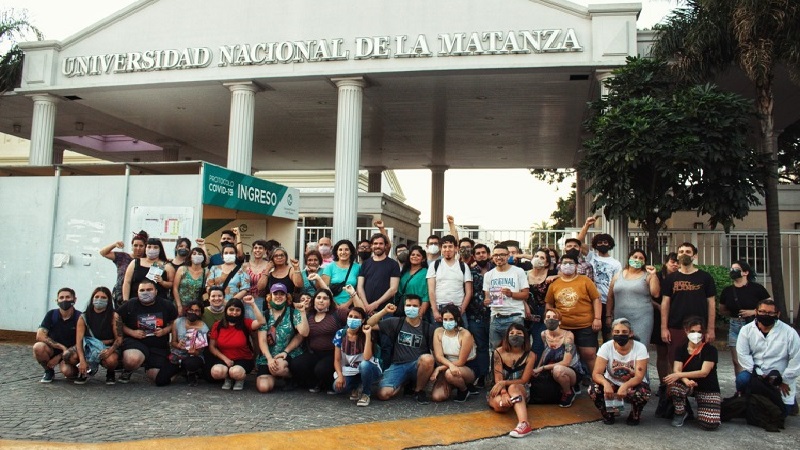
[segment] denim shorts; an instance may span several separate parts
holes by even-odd
[[[742,327],[747,323],[746,320],[737,318],[731,318],[729,324],[728,347],[736,347],[737,338]]]
[[[390,387],[394,389],[397,389],[407,382],[411,381],[416,382],[418,365],[418,360],[408,362],[390,365],[384,372],[379,384],[380,387]]]

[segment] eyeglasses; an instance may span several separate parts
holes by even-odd
[[[501,254],[493,254],[492,257],[494,257],[505,258],[509,256],[509,253],[503,253]]]
[[[771,312],[758,310],[757,313],[757,315],[764,315],[772,317],[776,317],[778,316],[778,312]]]
[[[284,254],[276,254],[272,256],[275,258],[286,258],[286,255]]]

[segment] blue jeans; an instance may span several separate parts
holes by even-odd
[[[524,326],[524,320],[522,315],[517,316],[509,317],[502,317],[492,316],[490,327],[489,339],[491,350],[499,347],[505,335],[508,328],[513,322]]]
[[[478,369],[476,373],[476,378],[483,377],[489,373],[489,365],[490,355],[489,340],[490,322],[488,318],[472,319],[468,325],[468,329],[473,336],[476,348],[476,361]]]
[[[362,361],[359,365],[359,374],[350,376],[345,376],[345,386],[340,390],[336,388],[336,382],[333,383],[333,389],[338,393],[345,392],[349,392],[356,388],[360,383],[362,386],[362,393],[370,397],[372,386],[381,374],[380,366],[368,361]]]
[[[752,373],[747,371],[741,371],[736,377],[736,390],[741,393],[745,393],[749,387],[750,381],[752,377]],[[788,404],[784,404],[784,417],[787,417],[790,413],[793,405]]]
[[[383,376],[380,381],[380,387],[390,387],[396,390],[401,386],[407,382],[412,382],[416,383],[417,379],[418,363],[418,359],[404,363],[393,363],[384,371]]]

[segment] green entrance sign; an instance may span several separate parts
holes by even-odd
[[[203,204],[217,206],[229,209],[245,211],[271,216],[297,220],[299,207],[299,190],[291,188],[237,172],[208,163],[203,163]]]

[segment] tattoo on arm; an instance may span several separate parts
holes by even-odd
[[[568,353],[572,353],[574,346],[575,345],[571,342],[565,342],[565,352]]]
[[[122,337],[124,336],[123,323],[121,317],[117,315],[115,323],[117,336],[121,338]]]
[[[44,340],[45,343],[52,348],[59,348],[60,344],[59,344],[51,338],[48,336],[46,336]]]

